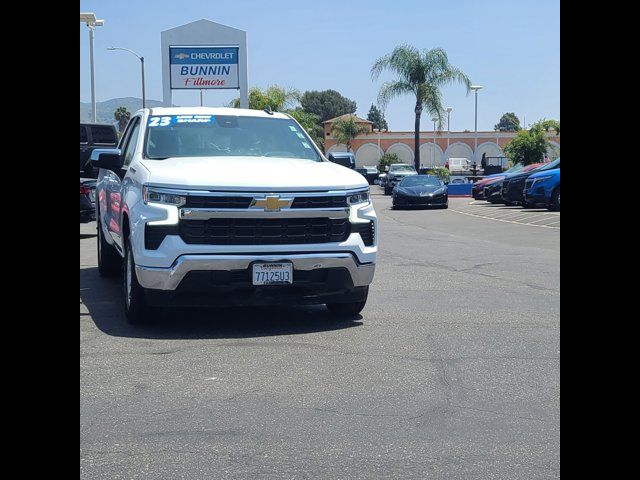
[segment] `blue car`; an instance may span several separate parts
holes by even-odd
[[[525,183],[525,187],[523,192],[525,203],[533,205],[544,205],[550,210],[560,210],[560,168],[535,173],[528,177]]]

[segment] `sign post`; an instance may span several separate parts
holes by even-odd
[[[206,20],[201,20],[161,32],[163,85],[163,105],[172,106],[172,90],[181,90],[234,89],[240,90],[240,108],[248,108],[247,51],[246,31],[244,31]]]

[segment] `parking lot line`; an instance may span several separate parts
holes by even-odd
[[[537,220],[534,222],[531,223],[545,222],[549,222],[550,223],[545,223],[545,225],[548,225],[552,223],[559,223],[559,220],[555,218],[547,218],[545,219]]]
[[[457,213],[474,217],[480,218],[502,222],[515,224],[535,227],[544,228],[556,229],[560,230],[560,227],[556,227],[547,225],[543,225],[533,224],[501,219],[502,218],[497,218],[479,215],[473,213],[465,212],[449,208],[451,209],[448,210]]]

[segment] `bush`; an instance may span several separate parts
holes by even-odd
[[[447,168],[443,167],[437,167],[429,169],[427,173],[430,175],[434,175],[441,179],[443,182],[448,183],[450,180],[450,172]]]
[[[397,154],[389,153],[384,153],[380,159],[379,166],[378,168],[380,172],[384,172],[387,166],[397,163],[401,163],[401,161],[398,156]]]

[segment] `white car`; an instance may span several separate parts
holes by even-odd
[[[326,304],[331,311],[355,316],[364,308],[375,270],[377,247],[377,221],[366,180],[355,171],[328,161],[299,124],[287,114],[231,108],[179,107],[141,109],[130,120],[117,149],[94,150],[92,157],[93,166],[100,168],[96,193],[96,214],[98,229],[98,266],[101,275],[122,274],[125,314],[132,324],[152,318],[152,307],[174,305],[211,305]]]

